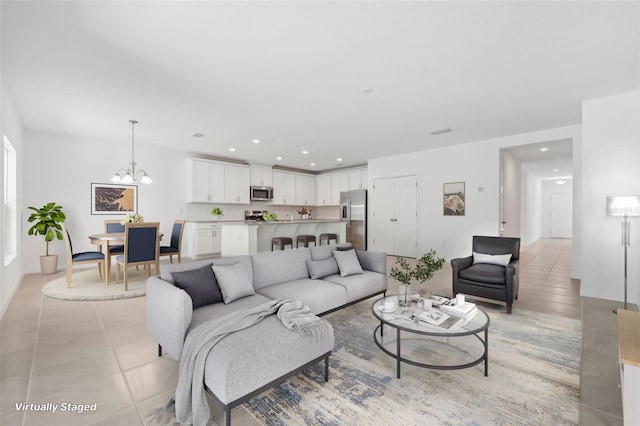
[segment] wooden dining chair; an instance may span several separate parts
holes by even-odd
[[[181,245],[183,232],[184,228],[185,220],[175,220],[173,225],[171,237],[170,246],[160,246],[160,256],[169,256],[170,260],[170,264],[174,262],[172,260],[174,255],[177,255],[178,263],[181,263]]]
[[[120,219],[104,219],[104,233],[125,233],[125,225],[122,224]],[[108,255],[112,257],[115,256],[120,255],[124,253],[124,245],[114,245],[109,247],[109,251]],[[111,271],[106,271],[108,275]]]
[[[125,235],[124,254],[116,256],[116,284],[119,280],[121,264],[124,268],[124,290],[128,291],[128,280],[127,271],[129,266],[144,266],[148,276],[150,277],[151,265],[155,265],[155,274],[159,276],[159,222],[143,222],[141,223],[129,223],[125,225]]]
[[[67,288],[69,288],[71,282],[73,267],[73,265],[82,264],[97,263],[99,273],[100,277],[104,277],[104,270],[106,265],[105,258],[105,254],[98,251],[91,251],[74,253],[70,236],[63,222],[61,225],[67,253],[67,265],[66,278]]]

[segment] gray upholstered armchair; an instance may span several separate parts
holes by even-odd
[[[481,297],[506,302],[508,315],[512,310],[512,304],[518,295],[520,238],[474,236],[472,248],[473,255],[463,258],[451,259],[453,278],[453,294],[462,293],[468,295]]]

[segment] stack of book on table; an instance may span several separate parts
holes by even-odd
[[[413,322],[418,325],[429,326],[438,329],[446,331],[450,330],[462,322],[464,318],[457,316],[452,316],[440,310],[434,309],[423,310],[419,309],[401,313],[397,313],[393,315],[395,319],[407,320]]]
[[[445,302],[440,305],[440,309],[445,312],[449,314],[457,316],[463,318],[466,322],[475,316],[477,310],[477,306],[473,303],[469,302],[465,302],[461,304],[456,303],[456,299],[452,299]]]

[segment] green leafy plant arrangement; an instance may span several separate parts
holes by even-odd
[[[210,212],[211,215],[214,216],[223,216],[224,214],[222,210],[218,207],[214,207]]]
[[[65,221],[66,217],[62,210],[62,206],[57,205],[53,202],[45,204],[42,208],[28,207],[28,208],[35,211],[28,217],[28,222],[31,223],[35,222],[28,231],[28,235],[42,235],[45,237],[46,245],[45,255],[49,257],[49,242],[57,238],[59,240],[63,240],[62,228],[60,224]]]
[[[436,271],[440,270],[446,262],[444,258],[436,256],[435,250],[430,250],[419,258],[415,266],[410,265],[404,257],[398,257],[395,262],[396,266],[392,267],[390,273],[390,277],[394,278],[405,286],[404,297],[404,305],[408,304],[407,297],[408,290],[412,280],[415,279],[418,283],[422,283],[430,279]]]

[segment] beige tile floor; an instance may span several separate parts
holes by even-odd
[[[171,396],[177,380],[177,362],[167,356],[157,357],[156,344],[145,328],[145,298],[98,302],[67,302],[43,297],[40,290],[46,282],[64,274],[60,273],[53,276],[26,275],[0,324],[0,425],[135,425],[152,424],[149,412],[163,405]],[[571,240],[544,240],[522,250],[521,287],[514,309],[530,309],[584,320],[580,408],[580,423],[587,425],[622,425],[617,360],[615,317],[610,309],[620,305],[613,302],[579,297],[579,282],[570,279]],[[17,412],[15,403],[26,402],[45,403],[98,404],[98,409],[80,414],[73,412],[55,413]],[[437,294],[449,294],[451,287],[450,268],[445,267],[429,282],[428,289]],[[259,424],[240,406],[233,414],[234,425],[255,425]],[[396,258],[389,257],[390,268]],[[221,412],[214,407],[218,419]]]

